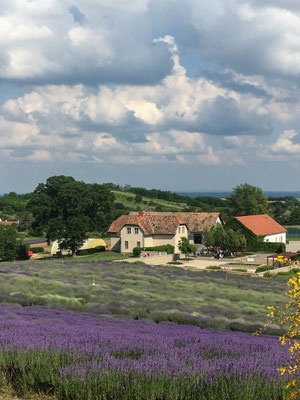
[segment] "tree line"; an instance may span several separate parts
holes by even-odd
[[[280,224],[289,212],[294,223],[298,223],[297,214],[300,222],[300,206],[298,200],[291,196],[286,196],[283,201],[275,198],[270,202],[263,193],[262,189],[245,183],[235,187],[231,195],[225,199],[220,199],[208,196],[200,197],[194,199],[167,191],[126,186],[122,188],[112,183],[98,184],[89,184],[76,180],[72,177],[60,175],[48,178],[45,183],[40,183],[32,194],[18,195],[12,192],[0,198],[0,216],[6,220],[9,213],[14,213],[15,219],[23,216],[20,222],[19,230],[29,229],[32,236],[46,237],[48,241],[59,240],[61,249],[68,249],[74,254],[84,241],[88,232],[96,232],[105,234],[112,221],[122,214],[130,212],[132,210],[122,209],[115,204],[115,198],[112,190],[124,190],[134,193],[138,196],[144,196],[173,201],[185,202],[188,207],[184,210],[203,211],[218,211],[227,223],[235,216],[249,215],[267,213],[274,217]],[[241,237],[226,227],[223,234],[219,231],[213,232],[214,242],[213,246],[219,246],[218,243],[222,243],[228,250],[242,246],[243,242]],[[207,243],[211,243],[211,235],[206,232]],[[0,260],[7,256],[0,253]],[[10,237],[9,229],[5,234]]]

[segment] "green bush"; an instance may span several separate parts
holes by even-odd
[[[280,243],[264,242],[257,240],[259,241],[248,243],[247,248],[250,251],[257,251],[266,252],[281,253],[286,251],[286,246],[284,243]]]
[[[141,252],[144,251],[152,251],[163,252],[167,252],[167,254],[174,254],[174,246],[173,246],[169,244],[165,245],[151,247],[147,247],[145,248],[139,247],[135,247],[133,250],[133,257],[139,257]]]
[[[207,270],[221,270],[221,267],[219,266],[213,266],[215,265],[206,267]]]
[[[39,253],[44,253],[45,249],[42,247],[31,247],[30,249],[34,254]]]
[[[20,242],[17,248],[17,259],[20,260],[28,260],[30,258],[28,254],[28,252],[30,249],[29,245],[24,243]]]
[[[76,253],[76,255],[80,255],[80,256],[93,254],[95,253],[104,252],[105,250],[105,246],[98,246],[93,248],[82,250],[78,250]]]
[[[257,267],[255,272],[258,273],[267,271],[275,269],[275,268],[276,267],[272,266],[262,265],[264,266],[259,266],[258,269]]]
[[[266,278],[272,278],[275,276],[273,275],[269,272],[268,271],[264,273],[263,277]]]

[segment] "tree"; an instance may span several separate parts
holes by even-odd
[[[75,180],[74,178],[61,175],[48,178],[45,184],[39,184],[32,195],[28,205],[28,209],[33,215],[35,219],[32,225],[33,230],[41,229],[45,232],[48,242],[54,240],[58,240],[61,249],[67,249],[71,251],[73,255],[82,244],[86,238],[86,233],[96,229],[100,230],[100,224],[105,218],[104,216],[112,212],[114,201],[114,196],[107,185],[91,184],[87,184]]]
[[[206,227],[203,233],[203,243],[207,248],[215,246],[214,245],[214,238],[212,229],[208,229]]]
[[[232,230],[228,228],[224,229],[223,225],[217,224],[209,230],[204,230],[204,243],[206,247],[219,247],[224,250],[231,252],[246,247],[246,238],[241,232]]]
[[[213,226],[212,230],[214,241],[214,246],[219,247],[223,249],[225,249],[226,238],[226,234],[222,224],[218,223]]]
[[[228,199],[232,212],[234,216],[239,216],[250,215],[263,214],[268,212],[268,208],[267,197],[263,195],[263,191],[258,187],[252,186],[246,183],[237,186],[233,189],[233,193],[228,197]]]
[[[190,253],[196,254],[197,250],[197,246],[194,245],[190,243],[188,239],[184,237],[182,237],[178,245],[179,250],[187,257]]]
[[[136,203],[140,203],[142,200],[142,195],[140,194],[136,194],[135,198],[134,199]]]
[[[17,234],[15,226],[0,225],[0,259],[3,261],[10,261],[15,259],[16,257],[17,241]]]
[[[225,249],[230,253],[235,251],[239,249],[245,248],[247,244],[245,236],[240,232],[239,231],[235,231],[231,229],[226,229],[225,232]]]

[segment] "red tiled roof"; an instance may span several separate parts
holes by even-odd
[[[205,228],[210,229],[216,222],[219,217],[219,213],[208,213],[186,212],[154,212],[132,212],[128,215],[123,215],[113,222],[108,232],[113,233],[120,232],[124,225],[137,225],[141,227],[146,234],[175,234],[178,225],[187,225],[189,231],[194,232],[202,232]]]
[[[184,220],[187,225],[190,232],[203,232],[205,228],[206,229],[210,229],[215,225],[217,220],[220,216],[219,213],[199,212],[176,212],[174,213],[177,217],[178,216]]]
[[[256,235],[268,235],[285,232],[287,230],[283,227],[267,214],[263,214],[261,215],[256,215],[236,217],[235,218],[247,228],[251,231]]]
[[[175,234],[176,230],[179,225],[186,225],[184,221],[180,217],[170,213],[141,212],[134,212],[129,215],[122,215],[112,223],[108,231],[110,233],[116,233],[120,232],[122,228],[126,225],[136,225],[141,227],[146,234]]]
[[[6,221],[8,220],[2,221],[1,219],[0,224],[5,225],[10,225],[14,224],[18,225],[19,223],[19,221]]]

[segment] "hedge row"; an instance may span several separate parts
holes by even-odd
[[[174,254],[174,246],[167,244],[168,245],[163,245],[151,247],[141,248],[143,247],[135,247],[133,250],[133,256],[135,257],[139,257],[141,252],[144,251],[154,251],[163,252],[167,252],[167,254]]]
[[[31,247],[30,249],[34,254],[39,253],[44,253],[45,249],[42,247]]]
[[[286,246],[284,243],[264,242],[257,240],[258,241],[252,240],[254,241],[248,241],[247,244],[247,250],[250,251],[260,251],[277,253],[281,253],[286,251]]]
[[[105,246],[96,246],[98,247],[90,248],[91,249],[78,250],[76,253],[76,255],[88,255],[100,252],[104,252],[105,250]]]

